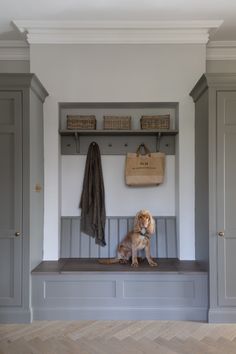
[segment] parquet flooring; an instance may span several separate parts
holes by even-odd
[[[193,322],[163,321],[36,321],[31,324],[0,324],[0,354],[119,354],[123,353],[128,354],[211,354],[236,354],[236,324],[210,324]]]

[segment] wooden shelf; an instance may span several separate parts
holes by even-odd
[[[146,144],[152,151],[162,151],[168,154],[175,154],[175,137],[178,133],[178,130],[125,130],[104,130],[100,129],[94,130],[70,130],[67,129],[58,131],[61,136],[61,152],[63,155],[86,154],[89,146],[92,141],[96,141],[99,145],[102,154],[109,155],[124,155],[128,152],[135,152],[138,146],[142,143]]]
[[[101,130],[103,129],[95,130],[71,130],[65,129],[67,130],[59,130],[59,134],[63,136],[72,136],[76,134],[82,136],[113,136],[140,136],[147,136],[166,135],[164,136],[173,135],[171,136],[176,135],[178,134],[178,130],[173,130],[169,129],[167,130],[162,129],[158,130]]]

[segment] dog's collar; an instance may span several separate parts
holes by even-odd
[[[147,229],[143,227],[140,231],[139,234],[148,239],[150,239],[150,237],[148,233],[147,234]]]

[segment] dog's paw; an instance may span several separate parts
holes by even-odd
[[[158,265],[156,262],[152,261],[150,261],[149,264],[151,267],[159,266]]]
[[[128,262],[128,260],[124,259],[120,259],[119,262],[121,264],[127,264]]]
[[[133,262],[131,265],[131,267],[138,267],[138,262]]]

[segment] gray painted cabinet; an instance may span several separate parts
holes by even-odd
[[[0,278],[1,282],[0,291],[0,301],[2,305],[21,305],[21,275],[22,257],[21,253],[22,243],[22,237],[15,237],[22,228],[22,214],[21,212],[22,198],[22,116],[21,101],[22,97],[21,92],[14,91],[10,92],[4,92],[0,91],[0,164],[1,168],[0,179],[0,267]]]
[[[210,291],[209,306],[209,322],[236,322],[236,221],[236,190],[235,186],[236,180],[236,74],[207,74],[201,78],[191,93],[195,102],[196,114],[196,134],[195,138],[196,146],[196,218],[196,258],[209,264],[209,287]]]
[[[39,184],[43,188],[43,113],[42,106],[47,93],[34,74],[0,74],[0,198],[0,322],[26,322],[31,320],[30,297],[30,270],[42,260],[43,234],[43,189],[37,193]]]

